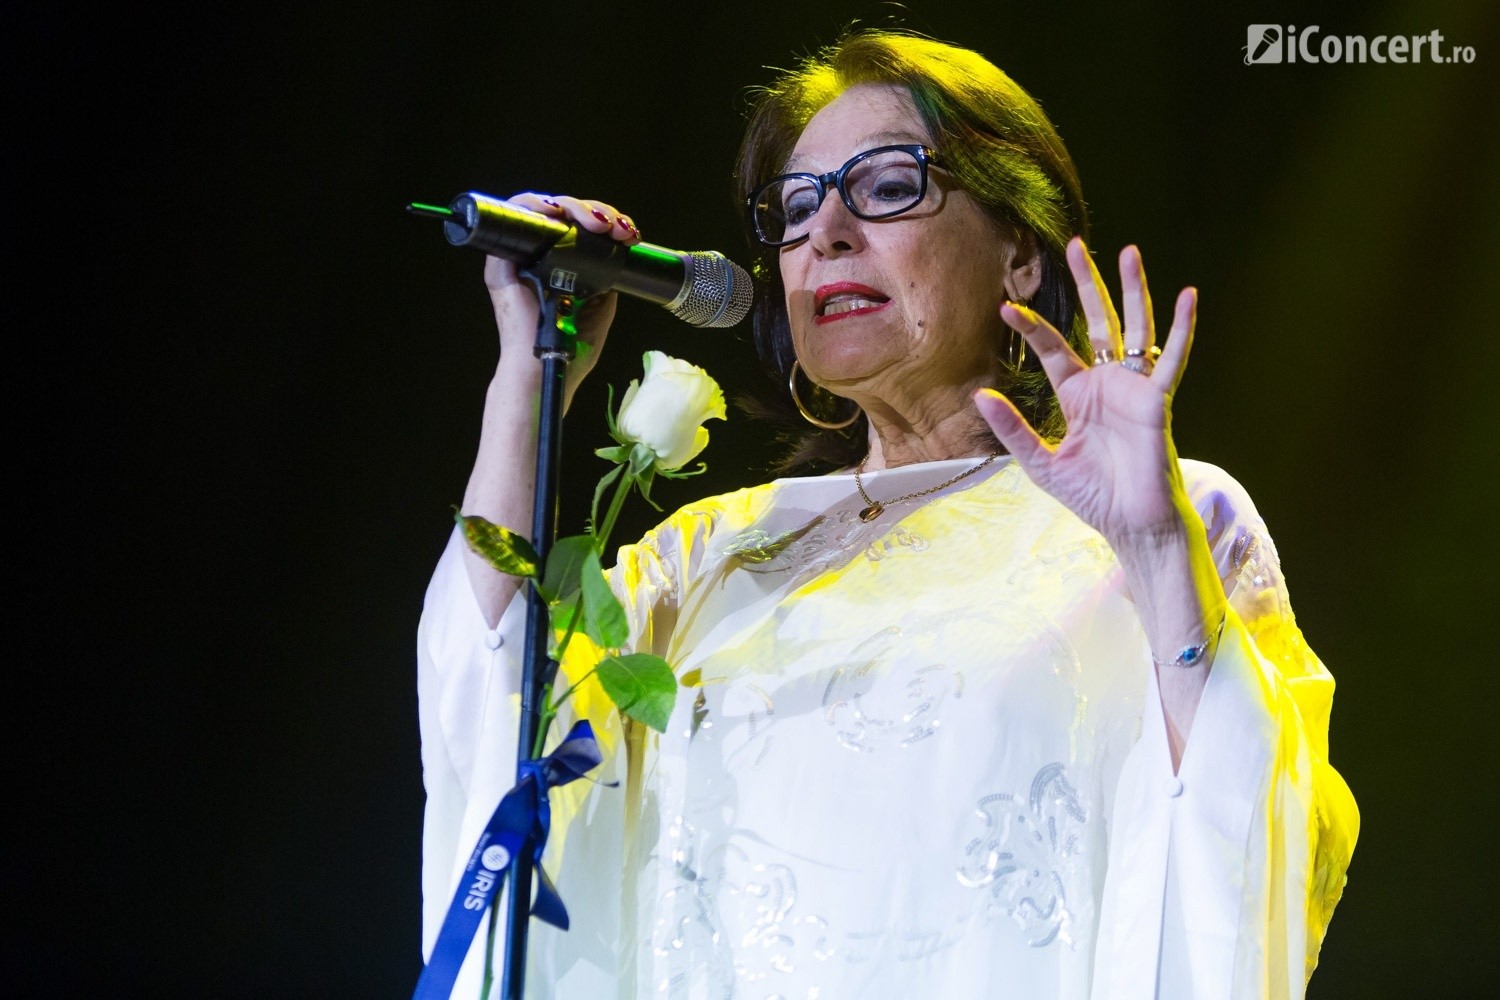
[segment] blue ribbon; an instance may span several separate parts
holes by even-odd
[[[549,789],[575,781],[602,763],[602,756],[588,721],[578,721],[555,751],[539,759],[522,761],[518,767],[519,781],[500,801],[473,850],[441,928],[430,959],[416,985],[412,1000],[447,1000],[477,929],[513,860],[529,836],[533,847],[532,858],[538,886],[531,913],[539,919],[566,931],[570,920],[560,896],[540,864],[550,829]]]

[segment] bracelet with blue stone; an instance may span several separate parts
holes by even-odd
[[[1158,667],[1171,668],[1186,668],[1196,666],[1208,659],[1217,644],[1223,629],[1226,615],[1221,620],[1210,636],[1201,643],[1183,648],[1172,661],[1163,661],[1153,656],[1153,661]]]

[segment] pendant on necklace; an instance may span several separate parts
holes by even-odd
[[[859,516],[862,522],[871,522],[880,516],[884,510],[884,506],[878,502],[874,502],[860,512]]]

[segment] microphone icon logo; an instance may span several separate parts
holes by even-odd
[[[1250,25],[1247,29],[1247,44],[1243,48],[1245,54],[1244,65],[1283,63],[1283,34],[1279,25]]]

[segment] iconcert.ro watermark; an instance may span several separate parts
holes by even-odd
[[[1316,25],[1303,28],[1299,34],[1297,26],[1256,24],[1247,26],[1247,43],[1244,49],[1244,64],[1249,65],[1291,63],[1398,63],[1474,63],[1476,56],[1473,46],[1445,45],[1442,33],[1438,29],[1422,35],[1379,35],[1369,39],[1362,35],[1321,35],[1321,28]]]

